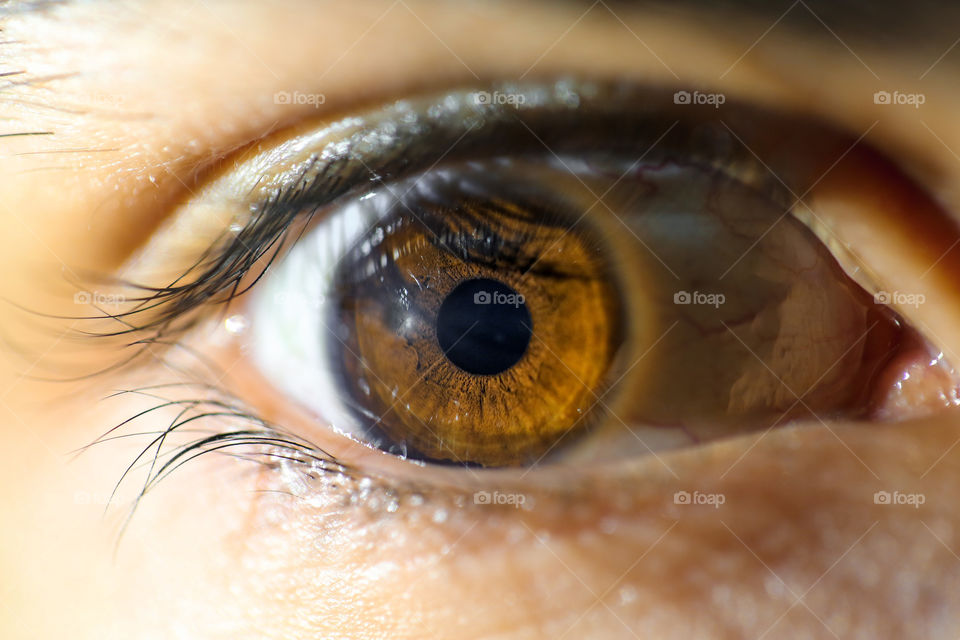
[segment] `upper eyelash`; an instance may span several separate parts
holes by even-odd
[[[155,343],[167,336],[189,330],[201,319],[192,312],[211,305],[226,305],[254,285],[281,253],[298,221],[307,222],[322,209],[363,189],[388,186],[389,182],[430,169],[439,161],[513,153],[536,152],[541,154],[604,149],[628,144],[631,149],[644,149],[670,136],[670,149],[680,149],[686,163],[702,162],[712,166],[717,162],[709,150],[704,154],[702,136],[689,128],[675,126],[680,121],[663,117],[661,101],[672,95],[669,89],[637,88],[617,82],[592,88],[603,96],[590,110],[582,104],[573,117],[570,108],[547,101],[542,106],[525,111],[522,119],[507,106],[489,113],[480,124],[464,123],[462,113],[424,116],[412,123],[397,122],[400,118],[369,121],[346,139],[317,150],[306,167],[263,201],[250,204],[251,216],[236,234],[226,231],[179,277],[165,286],[156,287],[122,280],[115,285],[138,294],[126,298],[133,306],[115,314],[103,313],[121,324],[120,329],[96,334],[103,336],[147,334],[131,344]],[[769,193],[781,193],[769,175],[745,149],[735,149],[722,161]],[[423,100],[425,105],[441,105],[454,94],[462,101],[469,93],[461,91]],[[393,132],[390,143],[380,146],[370,144],[387,129]],[[543,91],[543,85],[527,85],[510,90],[532,92]],[[599,103],[608,98],[616,103],[612,106]],[[596,137],[605,139],[598,148]],[[577,128],[569,126],[575,116]]]

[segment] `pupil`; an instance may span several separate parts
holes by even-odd
[[[454,365],[470,374],[489,375],[501,373],[516,364],[525,353],[532,334],[532,319],[522,296],[501,281],[485,278],[464,281],[451,291],[441,304],[437,317],[437,336],[441,349]]]

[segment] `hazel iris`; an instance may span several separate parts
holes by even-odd
[[[332,326],[340,338],[330,344],[342,384],[368,437],[381,448],[424,460],[487,466],[530,464],[558,445],[563,438],[587,428],[598,396],[611,375],[616,355],[623,340],[621,298],[602,240],[589,225],[577,223],[583,214],[546,194],[516,193],[482,196],[462,192],[457,184],[409,195],[362,237],[338,264],[333,280]]]

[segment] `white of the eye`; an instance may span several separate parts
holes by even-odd
[[[386,190],[370,193],[334,210],[295,244],[280,262],[274,265],[255,292],[250,305],[250,353],[261,374],[279,391],[337,431],[348,435],[360,436],[355,420],[345,406],[339,384],[330,369],[331,341],[338,339],[333,332],[328,307],[333,276],[338,263],[346,251],[353,247],[366,232],[385,216],[397,200]]]

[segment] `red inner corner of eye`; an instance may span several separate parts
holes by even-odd
[[[951,366],[943,360],[942,354],[937,352],[913,330],[906,329],[890,357],[878,373],[872,386],[872,394],[868,407],[868,417],[873,420],[896,421],[927,416],[945,408],[960,405],[960,380]]]

